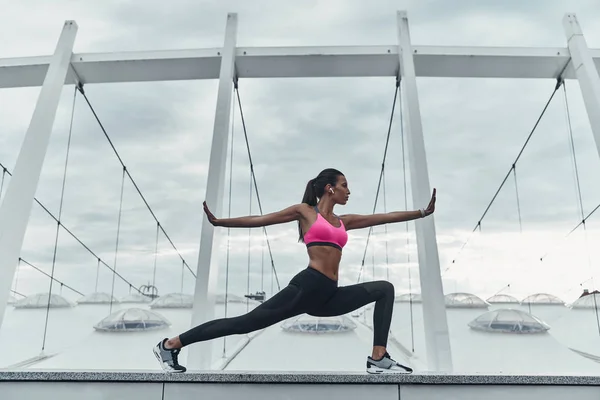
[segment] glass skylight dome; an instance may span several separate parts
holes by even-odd
[[[229,293],[228,295],[227,293],[227,302],[230,303],[243,303],[245,304],[247,300],[250,302],[254,302],[254,300],[250,300],[250,299],[233,294]],[[225,302],[225,294],[218,294],[216,297],[216,304],[224,304]]]
[[[17,301],[14,305],[15,308],[25,309],[46,308],[48,305],[49,293],[38,293],[24,298]],[[53,293],[50,297],[50,308],[66,308],[74,306],[73,304],[63,297]]]
[[[121,304],[122,303],[148,303],[153,302],[151,298],[138,293],[132,293],[120,299]]]
[[[193,304],[193,296],[188,294],[180,293],[171,293],[162,296],[156,299],[150,304],[150,308],[192,308]]]
[[[76,302],[79,304],[110,304],[112,299],[112,304],[120,302],[113,296],[108,293],[100,292],[96,292],[90,294],[83,297]]]
[[[281,326],[284,331],[298,333],[323,334],[339,333],[348,332],[356,329],[356,324],[346,316],[330,317],[317,317],[306,315],[301,315],[299,317],[285,321]]]
[[[512,333],[523,334],[532,334],[543,333],[551,329],[548,325],[534,316],[523,311],[512,309],[500,309],[485,313],[469,323],[468,325],[473,329],[486,332]]]
[[[488,308],[489,304],[477,296],[467,293],[452,293],[445,296],[445,303],[447,308]]]
[[[420,294],[416,293],[404,293],[406,294],[402,294],[395,297],[395,302],[402,303],[406,302],[407,303],[411,301],[414,303],[420,303],[422,302],[422,298]]]
[[[491,297],[486,300],[488,303],[493,304],[493,303],[498,304],[518,304],[519,300],[516,298],[512,296],[504,294],[499,294]]]
[[[529,296],[522,300],[522,303],[525,304],[552,305],[564,305],[564,301],[557,297],[553,295],[545,293],[538,293]]]
[[[575,301],[571,306],[571,308],[576,309],[592,309],[597,307],[600,308],[600,293],[593,293],[595,294],[590,294],[580,298]]]
[[[154,330],[158,330],[169,327],[171,324],[166,318],[155,312],[148,310],[136,308],[116,311],[96,324],[93,328],[99,331],[112,332],[133,332]]]

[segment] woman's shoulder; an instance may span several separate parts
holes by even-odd
[[[297,211],[300,214],[304,217],[306,217],[315,213],[315,206],[310,205],[306,203],[299,203],[293,206]]]

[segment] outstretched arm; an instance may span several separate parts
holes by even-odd
[[[402,211],[367,215],[351,214],[345,215],[340,217],[342,220],[347,231],[348,230],[357,229],[391,223],[403,222],[412,220],[422,218],[421,210],[415,211]]]
[[[408,211],[401,211],[385,213],[365,215],[351,214],[345,215],[340,217],[344,224],[346,230],[358,229],[390,223],[404,222],[425,217],[435,212],[436,192],[434,188],[432,197],[428,206],[424,210]]]
[[[277,224],[285,223],[298,220],[301,214],[300,209],[300,205],[294,205],[280,211],[260,216],[249,216],[233,218],[219,219],[214,216],[209,210],[205,201],[203,204],[205,212],[210,223],[215,226],[229,227],[238,228],[245,227],[249,228],[254,227],[260,227]]]

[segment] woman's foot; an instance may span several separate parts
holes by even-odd
[[[372,374],[395,373],[400,373],[409,374],[413,372],[411,368],[400,364],[391,358],[391,356],[386,352],[381,359],[375,359],[371,357],[372,356],[367,357],[367,372]]]
[[[166,337],[154,347],[153,351],[163,370],[168,372],[175,373],[181,373],[186,372],[186,368],[178,364],[178,354],[180,353],[180,349],[168,349],[164,347],[168,339]]]

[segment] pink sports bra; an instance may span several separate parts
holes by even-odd
[[[341,219],[339,219],[340,223],[340,227],[336,227],[332,225],[320,214],[317,206],[313,206],[317,214],[317,219],[309,229],[304,236],[304,241],[307,247],[315,246],[317,245],[334,247],[340,250],[344,247],[348,240],[348,235]]]

